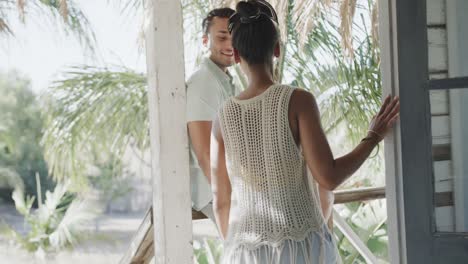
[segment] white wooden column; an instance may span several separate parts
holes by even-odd
[[[395,263],[406,264],[406,246],[404,214],[403,187],[401,157],[401,139],[399,129],[395,129],[394,132],[387,136],[384,141],[385,151],[386,196],[387,206],[387,217],[389,244],[389,253],[390,263]],[[398,68],[397,30],[396,19],[396,0],[379,1],[379,31],[381,55],[381,67],[383,91],[382,90],[384,99],[387,94],[399,95]]]
[[[192,230],[188,148],[186,122],[186,93],[184,77],[184,57],[182,13],[181,4],[179,0],[148,0],[145,7],[148,23],[145,30],[146,38],[148,88],[152,165],[153,189],[153,207],[155,263],[170,263],[179,264],[192,263]]]

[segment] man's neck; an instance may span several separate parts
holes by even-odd
[[[225,67],[215,62],[211,57],[210,55],[209,59],[219,68],[225,73],[227,74],[227,67]]]

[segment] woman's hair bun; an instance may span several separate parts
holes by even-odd
[[[260,11],[260,9],[258,5],[254,2],[248,1],[240,1],[236,6],[236,12],[242,17],[248,17],[257,15]]]

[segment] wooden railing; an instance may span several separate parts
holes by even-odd
[[[152,206],[146,214],[131,243],[127,251],[121,260],[119,264],[145,264],[150,263],[154,255],[154,247],[153,242],[154,236]],[[335,191],[335,204],[341,204],[351,202],[381,199],[385,198],[385,187],[374,187],[370,188],[362,188],[356,189]],[[333,216],[335,226],[349,239],[351,243],[366,261],[369,264],[377,263],[377,260],[364,243],[359,238],[359,237],[345,221],[340,216],[335,210]],[[207,217],[203,213],[193,210],[192,211],[192,220],[206,219]]]

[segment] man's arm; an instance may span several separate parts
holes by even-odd
[[[199,165],[203,172],[209,183],[211,183],[210,170],[210,137],[212,121],[216,113],[216,97],[213,92],[217,88],[204,76],[203,72],[194,74],[187,83],[187,103],[186,107],[187,115],[187,121],[188,135],[190,139],[192,147],[198,161]]]
[[[212,121],[192,121],[187,123],[188,131],[191,142],[193,148],[197,158],[199,165],[208,181],[211,185],[210,160],[210,137],[212,125]]]

